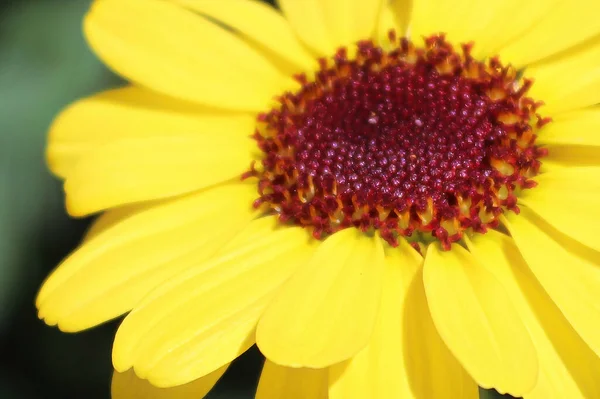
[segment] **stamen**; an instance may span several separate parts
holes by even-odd
[[[517,70],[492,58],[486,63],[477,61],[470,55],[471,45],[465,45],[457,52],[442,35],[426,38],[424,47],[416,47],[406,38],[396,39],[392,32],[389,52],[368,41],[359,42],[355,59],[349,59],[345,49],[340,49],[330,62],[322,58],[313,80],[304,75],[297,77],[302,86],[298,92],[282,94],[276,108],[259,116],[254,136],[263,155],[258,168],[252,167],[243,177],[257,177],[259,197],[254,203],[280,215],[281,220],[311,228],[314,236],[320,239],[352,225],[365,231],[378,230],[384,239],[395,246],[398,236],[430,237],[439,240],[444,248],[459,240],[467,230],[482,233],[498,225],[498,216],[506,211],[518,211],[515,194],[536,184],[530,179],[538,173],[542,158],[547,152],[535,145],[536,131],[550,121],[535,114],[540,103],[525,96],[532,82],[518,78]]]

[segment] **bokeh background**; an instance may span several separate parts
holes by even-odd
[[[65,334],[38,321],[33,303],[37,290],[44,278],[78,243],[91,219],[70,220],[64,209],[61,184],[46,171],[44,156],[44,143],[48,126],[61,108],[78,98],[104,89],[123,85],[122,81],[103,66],[87,48],[81,33],[81,20],[89,5],[90,0],[0,0],[0,398],[67,398],[109,399],[111,368],[110,356],[112,339],[119,320],[88,331],[76,334]],[[209,398],[214,399],[252,398],[263,360],[255,348],[234,363]],[[482,391],[482,397],[501,397],[494,393]]]

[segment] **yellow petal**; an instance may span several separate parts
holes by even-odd
[[[600,371],[600,360],[579,337],[532,274],[512,239],[506,235],[492,230],[484,235],[476,235],[466,243],[481,265],[496,276],[506,290],[530,333],[537,353],[539,368],[538,379],[535,388],[523,397],[529,399],[566,398],[591,398],[600,397],[600,385],[596,382]]]
[[[479,385],[485,388],[495,388],[501,392],[520,396],[533,388],[537,379],[538,365],[534,347],[530,337],[507,293],[495,277],[484,268],[480,266],[468,251],[455,243],[449,251],[442,251],[434,244],[429,246],[425,259],[424,272],[424,280],[428,303],[435,326],[451,351]]]
[[[600,146],[600,134],[597,133],[600,131],[600,107],[593,107],[560,114],[552,119],[554,120],[544,127],[539,133],[537,142],[541,144],[581,146]]]
[[[197,264],[158,288],[145,298],[125,319],[117,333],[113,351],[113,360],[116,370],[124,370],[133,366],[137,374],[157,386],[171,386],[186,383],[209,373],[234,359],[254,344],[254,330],[259,317],[283,282],[287,280],[298,265],[306,261],[313,251],[305,229],[298,227],[278,227],[274,217],[265,217],[254,221],[238,236],[224,247],[211,259]]]
[[[328,57],[333,55],[339,45],[329,33],[321,0],[305,0],[301,1],[295,0],[276,0],[286,18],[300,39],[309,47],[319,55]]]
[[[253,159],[252,152],[257,146],[249,137],[241,136],[234,131],[227,134],[193,134],[117,140],[93,150],[78,162],[66,179],[64,187],[68,212],[74,216],[82,216],[109,208],[131,203],[175,196],[211,186],[232,179],[238,179],[248,169]]]
[[[412,9],[412,0],[389,0],[384,2],[380,15],[379,26],[380,38],[384,35],[386,38],[390,29],[394,29],[399,37],[408,36],[409,35],[409,26]]]
[[[600,172],[600,168],[596,167],[575,167],[563,169],[550,173],[546,173],[533,177],[539,183],[535,188],[522,191],[523,198],[536,195],[536,191],[542,194],[545,189],[556,191],[565,191],[569,190],[572,192],[565,194],[574,196],[582,192],[596,193],[600,188],[600,181],[596,178]]]
[[[246,37],[258,43],[287,61],[295,65],[301,70],[314,69],[316,63],[314,58],[299,42],[287,20],[272,7],[260,1],[254,0],[174,0],[175,2],[220,22],[239,32]]]
[[[86,232],[82,242],[86,242],[97,236],[102,232],[112,227],[133,215],[148,209],[156,205],[161,203],[161,201],[157,201],[153,202],[151,201],[140,204],[136,204],[112,209],[104,212],[97,217],[92,223],[90,227]]]
[[[542,158],[542,164],[540,170],[542,173],[559,170],[565,168],[575,167],[579,168],[581,167],[600,166],[600,147],[594,146],[568,145],[547,145],[543,147],[548,148],[548,156]]]
[[[533,273],[573,327],[596,354],[600,354],[600,336],[599,332],[600,307],[600,254],[582,245],[557,231],[526,207],[521,207],[521,213],[517,215],[511,215],[503,220],[511,233],[519,249]]]
[[[543,0],[535,5],[545,12],[542,18],[534,24],[530,24],[530,29],[524,31],[513,41],[499,51],[501,57],[505,62],[512,63],[517,69],[582,43],[600,33],[600,20],[596,17],[597,3],[593,0],[551,1]],[[520,14],[529,18],[527,11],[519,8],[514,9],[515,14]],[[508,16],[507,21],[512,17]],[[519,4],[528,4],[524,2]]]
[[[448,39],[457,44],[462,43],[475,42],[473,53],[478,58],[495,54],[496,50],[512,39],[521,35],[538,21],[553,5],[553,0],[535,0],[524,2],[519,0],[485,1],[459,0],[450,1],[442,0],[433,0],[423,1],[417,0],[413,2],[410,26],[410,36],[415,39],[442,32],[447,34]],[[404,3],[400,2],[396,7],[405,8]],[[507,57],[505,62],[513,62]]]
[[[375,30],[383,0],[372,0],[368,1],[360,0],[322,0],[322,4],[324,12],[325,22],[332,38],[338,46],[347,46],[352,45],[361,40],[366,40],[374,38]]]
[[[128,87],[107,91],[76,102],[63,111],[53,123],[50,130],[47,157],[51,171],[64,178],[74,167],[78,160],[97,147],[115,140],[125,138],[146,138],[159,135],[197,132],[218,135],[236,132],[241,136],[252,134],[256,117],[251,114],[217,111],[193,104],[175,100],[138,87]]]
[[[213,254],[251,220],[256,212],[251,208],[252,199],[256,196],[254,186],[243,184],[234,184],[220,187],[174,200],[157,203],[148,208],[132,212],[119,218],[96,233],[62,263],[43,284],[37,299],[40,318],[66,331],[76,331],[91,327],[129,311],[151,290],[172,276]]]
[[[322,368],[349,358],[367,345],[373,329],[380,300],[383,270],[383,250],[379,237],[369,237],[353,228],[348,228],[332,235],[320,244],[313,258],[287,282],[261,318],[257,328],[257,345],[268,360],[285,366]]]
[[[364,398],[415,398],[419,399],[440,398],[456,399],[467,398],[478,399],[477,386],[449,351],[439,336],[429,315],[424,290],[421,271],[422,257],[404,241],[398,247],[389,249],[386,258],[383,292],[376,326],[368,346],[351,359],[330,367],[329,399]]]
[[[283,77],[269,61],[233,33],[175,4],[158,0],[103,0],[94,2],[84,22],[84,29],[89,44],[105,63],[127,79],[171,96],[205,104],[231,109],[262,111],[270,104],[272,98],[288,83],[289,77]]]
[[[597,66],[600,62],[600,39],[596,39],[592,43],[578,46],[566,52],[551,58],[546,61],[527,68],[525,72],[525,76],[536,80],[527,95],[546,104],[538,111],[543,115],[553,115],[563,112],[597,104],[600,100],[600,70]],[[592,17],[600,23],[600,18]],[[536,44],[536,48],[544,47]],[[579,10],[577,14],[583,14]]]
[[[111,399],[201,399],[210,391],[226,370],[229,365],[226,365],[203,377],[184,385],[170,388],[160,388],[153,386],[147,381],[136,376],[133,370],[129,370],[122,373],[114,371],[111,386]]]
[[[281,366],[266,360],[263,368],[261,374],[255,399],[327,399],[327,385],[328,369],[292,368]]]
[[[600,250],[600,241],[597,234],[595,221],[600,220],[600,167],[589,167],[585,168],[566,168],[554,172],[544,173],[535,178],[539,185],[533,189],[524,191],[519,199],[520,203],[525,204],[552,226],[563,233],[596,250]]]
[[[398,36],[404,36],[406,32],[408,13],[410,9],[406,8],[402,8],[404,14],[400,15],[396,14],[391,2],[386,1],[382,4],[377,27],[377,43],[385,48],[389,41],[389,34],[390,30],[394,30]]]
[[[439,398],[456,399],[477,399],[479,396],[477,384],[474,380],[465,370],[443,341],[433,322],[428,306],[423,281],[422,268],[417,277],[412,283],[407,292],[406,305],[403,316],[403,323],[405,327],[403,342],[404,352],[404,364],[410,388],[414,398],[420,399]]]

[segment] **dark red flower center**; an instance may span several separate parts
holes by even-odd
[[[276,108],[259,116],[255,138],[264,157],[245,176],[257,176],[259,197],[254,206],[264,206],[279,215],[280,220],[311,228],[315,237],[321,239],[341,229],[354,226],[366,231],[376,229],[391,245],[396,245],[398,236],[411,237],[412,242],[427,242],[437,238],[445,248],[461,238],[467,229],[481,233],[498,225],[498,215],[507,210],[518,212],[516,196],[520,190],[534,187],[531,177],[537,174],[544,151],[535,145],[535,131],[545,123],[535,112],[540,104],[525,96],[532,82],[519,79],[515,68],[504,66],[495,58],[485,63],[472,59],[467,44],[458,53],[441,35],[426,39],[423,47],[416,47],[406,39],[397,40],[390,34],[393,50],[386,51],[370,42],[359,42],[356,56],[349,59],[344,48],[339,50],[332,61],[321,60],[321,67],[312,79],[299,77],[302,87],[299,91],[282,95]]]

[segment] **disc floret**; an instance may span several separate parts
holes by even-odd
[[[354,226],[366,231],[378,229],[382,238],[396,246],[398,236],[410,237],[413,242],[439,240],[444,248],[459,240],[467,230],[480,233],[497,226],[499,214],[508,211],[519,212],[516,197],[520,190],[535,187],[532,178],[538,173],[544,150],[535,145],[536,131],[548,121],[535,113],[540,104],[525,95],[533,81],[518,78],[518,71],[494,58],[483,63],[470,56],[471,45],[463,45],[459,52],[441,35],[426,38],[422,47],[416,47],[406,38],[396,39],[392,32],[390,36],[391,50],[387,51],[369,41],[358,43],[355,57],[348,57],[346,49],[340,49],[331,60],[320,59],[320,68],[311,79],[304,75],[297,77],[302,86],[300,90],[283,94],[274,109],[259,116],[254,136],[263,156],[244,177],[255,176],[258,180],[258,198],[254,205],[278,214],[281,221],[309,227],[316,238],[321,239],[341,229]]]

